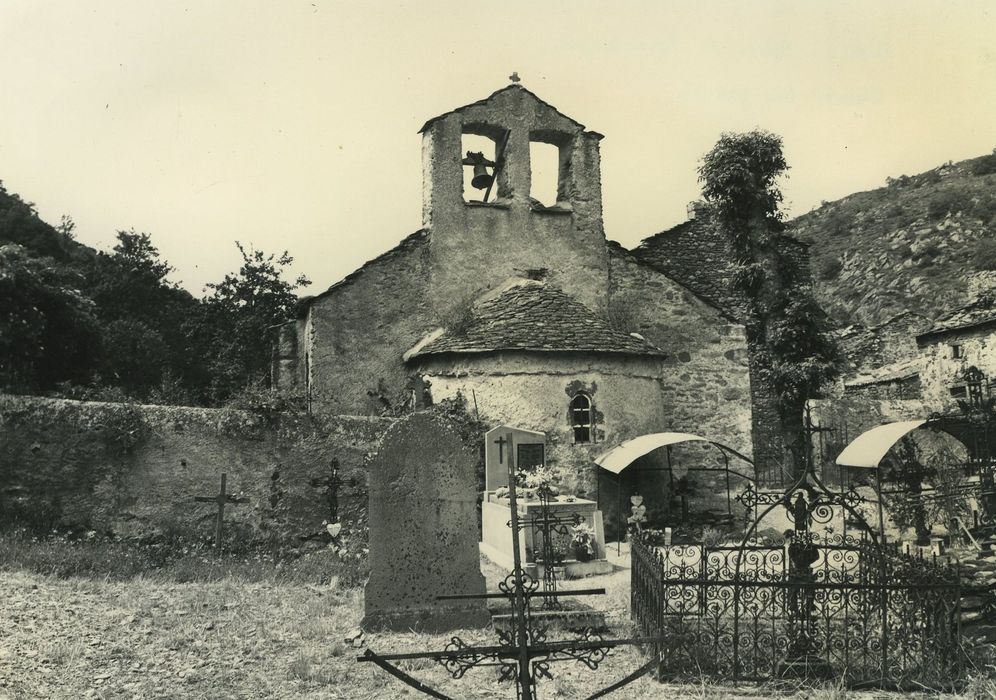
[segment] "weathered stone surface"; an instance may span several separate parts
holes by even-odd
[[[435,402],[461,395],[479,418],[490,423],[511,422],[549,435],[549,461],[564,478],[563,487],[594,498],[599,491],[592,459],[615,443],[649,432],[677,430],[707,435],[751,455],[751,398],[764,393],[749,381],[747,341],[727,290],[729,252],[714,231],[677,231],[675,254],[645,259],[606,239],[602,219],[598,135],[519,86],[513,86],[429,121],[423,129],[424,228],[302,306],[303,323],[296,323],[298,364],[289,355],[290,339],[278,348],[275,376],[289,377],[293,367],[303,368],[307,392],[315,412],[394,413],[419,395],[419,375]],[[508,132],[504,161],[489,203],[467,201],[464,190],[463,135],[487,136],[501,143]],[[531,196],[530,140],[556,146],[561,156],[556,206],[543,208]],[[579,390],[589,395],[593,405],[592,443],[575,443],[568,403]],[[786,239],[793,256],[805,267],[805,247]],[[689,274],[682,278],[661,267],[663,258]],[[645,351],[654,345],[665,353],[663,359]]]
[[[364,629],[418,630],[430,632],[487,625],[489,618],[483,599],[437,601],[437,596],[451,594],[483,594],[485,590],[477,543],[474,455],[458,436],[455,426],[438,414],[425,412],[412,415],[396,423],[387,432],[370,467],[369,493],[370,559],[371,575],[365,589]]]
[[[0,515],[44,520],[55,526],[97,530],[125,536],[145,537],[165,533],[193,537],[210,535],[215,511],[211,505],[193,502],[193,495],[216,495],[220,472],[228,473],[228,492],[247,496],[249,503],[226,510],[226,528],[233,536],[283,539],[298,545],[298,536],[318,533],[329,514],[322,490],[310,487],[310,479],[327,475],[331,458],[339,460],[341,478],[357,483],[354,488],[344,487],[339,514],[362,519],[361,501],[346,499],[354,492],[364,493],[364,461],[392,421],[375,417],[332,416],[317,420],[303,416],[265,417],[259,414],[235,410],[88,402],[0,395]]]

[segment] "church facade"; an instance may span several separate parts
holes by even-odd
[[[484,99],[429,120],[421,130],[424,176],[423,227],[317,296],[302,300],[299,317],[282,326],[274,357],[274,385],[283,390],[305,396],[313,413],[376,415],[427,399],[436,402],[459,395],[486,423],[515,425],[547,434],[549,465],[575,478],[577,491],[594,495],[593,458],[627,439],[650,432],[690,431],[728,444],[749,455],[752,449],[752,393],[745,336],[735,303],[727,303],[713,277],[664,273],[670,267],[720,265],[726,261],[681,259],[681,248],[662,262],[659,252],[678,239],[660,233],[632,252],[607,239],[603,228],[599,154],[601,137],[515,83]],[[531,143],[555,147],[558,157],[556,201],[543,205],[531,194]],[[468,136],[493,143],[493,151],[477,154],[466,152]],[[470,175],[488,174],[486,194],[465,187]]]

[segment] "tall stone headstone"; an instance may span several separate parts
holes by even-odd
[[[433,632],[488,625],[490,618],[482,599],[436,600],[439,595],[484,594],[486,581],[481,573],[476,524],[475,455],[464,445],[453,423],[436,413],[421,412],[398,421],[384,434],[379,451],[369,466],[369,522],[370,576],[365,591],[365,614],[362,625],[365,629],[414,630]]]

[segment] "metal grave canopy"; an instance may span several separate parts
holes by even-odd
[[[927,418],[918,420],[889,423],[875,427],[861,434],[845,447],[835,460],[836,464],[841,466],[871,468],[877,468],[881,460],[893,446],[909,433],[921,427],[928,422]]]

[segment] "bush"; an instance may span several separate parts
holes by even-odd
[[[968,209],[971,204],[971,200],[966,193],[950,190],[938,192],[931,196],[928,202],[927,212],[929,220],[941,220],[950,214],[952,215]]]
[[[974,203],[969,211],[969,215],[973,218],[981,221],[984,223],[988,223],[996,219],[996,197],[991,196],[982,196]]]
[[[977,176],[992,174],[996,173],[996,153],[982,157],[974,161],[971,166],[971,171],[972,175]]]

